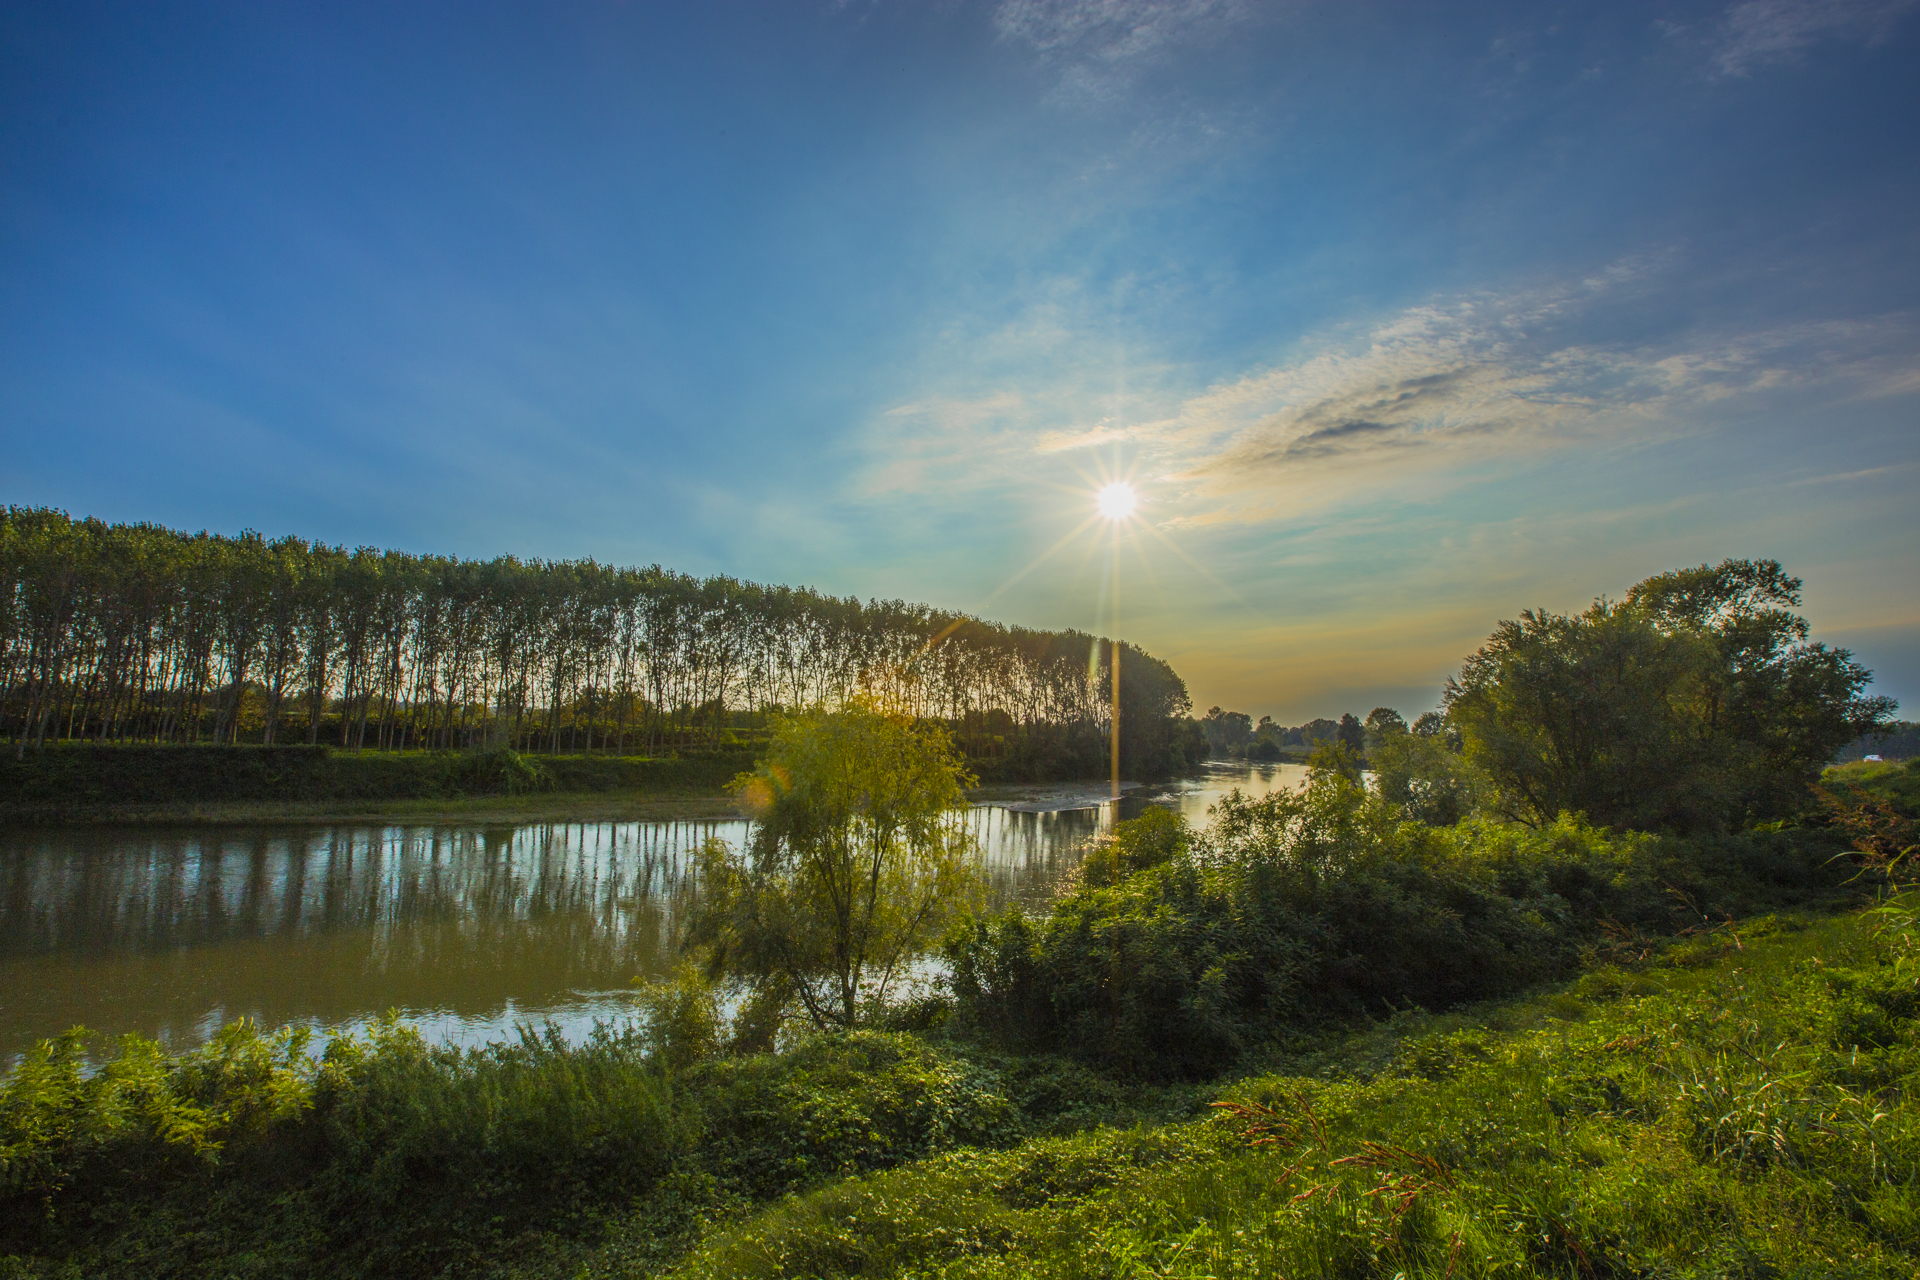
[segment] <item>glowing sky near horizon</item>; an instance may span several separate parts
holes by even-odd
[[[125,520],[482,556],[591,557],[923,601],[1027,625],[1107,631],[1108,522],[1082,529],[1103,486],[1124,479],[1138,496],[1122,555],[1122,631],[1184,674],[1200,710],[1216,703],[1289,722],[1385,704],[1416,715],[1498,619],[1528,606],[1572,610],[1657,571],[1734,556],[1775,556],[1803,578],[1818,637],[1849,646],[1920,713],[1920,200],[1920,5],[1908,0],[1436,5],[1228,0],[582,4],[0,5],[0,499]]]

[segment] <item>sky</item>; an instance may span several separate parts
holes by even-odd
[[[1771,556],[1801,578],[1816,638],[1852,649],[1911,718],[1920,702],[1920,4],[1914,0],[1381,4],[1336,0],[781,0],[771,3],[60,4],[0,2],[0,500],[122,520],[481,557],[593,558],[928,603],[1020,625],[1119,633],[1174,664],[1195,700],[1291,722],[1386,704],[1417,715],[1498,621],[1528,607],[1570,612],[1670,567]],[[1124,527],[1091,520],[1098,488],[1127,480],[1142,502]]]

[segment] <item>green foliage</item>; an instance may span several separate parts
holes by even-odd
[[[1810,786],[1838,749],[1884,722],[1895,704],[1863,693],[1872,676],[1843,651],[1809,642],[1807,622],[1788,608],[1799,604],[1800,581],[1786,576],[1776,561],[1731,561],[1647,578],[1620,605],[1599,601],[1578,617],[1525,610],[1518,621],[1504,621],[1447,685],[1448,716],[1463,734],[1467,757],[1493,783],[1492,803],[1505,817],[1547,823],[1563,812],[1582,812],[1595,822],[1634,829],[1709,830],[1795,816],[1811,807]]]
[[[1823,772],[1822,786],[1838,792],[1859,792],[1888,802],[1907,817],[1920,818],[1920,760],[1909,760],[1902,763],[1861,761],[1835,766]]]
[[[683,963],[669,980],[638,980],[641,1031],[648,1060],[669,1073],[679,1074],[697,1063],[719,1055],[724,1046],[726,1026],[716,988],[696,967]]]
[[[674,1044],[650,1032],[602,1030],[581,1047],[526,1030],[520,1043],[467,1052],[430,1048],[404,1026],[382,1023],[361,1039],[336,1039],[315,1059],[297,1031],[265,1036],[242,1022],[196,1052],[174,1057],[134,1036],[89,1074],[80,1032],[38,1048],[0,1087],[0,1253],[77,1262],[87,1275],[192,1276],[253,1268],[285,1274],[357,1276],[468,1274],[621,1235],[616,1222],[631,1211],[670,1234],[707,1213],[965,1145],[1006,1144],[1026,1130],[995,1069],[904,1035],[863,1032],[810,1039],[787,1053],[672,1063]]]
[[[1184,820],[1170,809],[1150,807],[1136,818],[1119,823],[1111,834],[1097,839],[1083,855],[1079,868],[1082,883],[1093,886],[1110,885],[1136,872],[1158,866],[1186,852],[1190,844],[1190,833]]]
[[[1105,870],[1040,914],[971,920],[947,939],[958,1026],[1015,1052],[1062,1052],[1113,1070],[1157,1078],[1208,1076],[1302,1026],[1415,1004],[1432,1009],[1501,996],[1570,972],[1596,950],[1700,925],[1724,915],[1832,892],[1847,873],[1826,837],[1805,831],[1682,840],[1635,834],[1611,835],[1570,816],[1538,831],[1479,821],[1442,829],[1399,821],[1391,805],[1333,770],[1320,770],[1303,792],[1281,791],[1256,801],[1230,795],[1186,851],[1109,882]],[[1122,823],[1116,841],[1143,841],[1164,819],[1137,835]]]
[[[978,895],[976,852],[969,834],[955,821],[969,778],[944,728],[857,702],[843,710],[776,718],[766,761],[737,781],[743,801],[756,816],[751,849],[743,857],[722,841],[708,841],[697,868],[702,891],[688,928],[688,941],[706,954],[715,974],[732,974],[761,992],[773,986],[797,999],[817,1027],[853,1027],[867,1010],[884,1007],[898,974]]]
[[[1222,1277],[1767,1276],[1911,1277],[1920,1266],[1920,998],[1911,979],[1891,971],[1865,917],[1720,930],[1666,963],[1600,971],[1574,989],[1484,1010],[1479,1018],[1410,1016],[1298,1061],[1299,1068],[1234,1084],[1209,1120],[1040,1140],[1003,1152],[962,1151],[819,1189],[710,1235],[674,1274],[689,1277],[1087,1277],[1137,1274]]]
[[[1383,799],[1396,806],[1404,817],[1436,826],[1451,826],[1479,810],[1485,781],[1460,753],[1450,749],[1443,733],[1384,732],[1371,749],[1370,760]]]

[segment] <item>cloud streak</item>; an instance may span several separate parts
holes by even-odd
[[[1124,91],[1144,64],[1179,44],[1210,38],[1248,19],[1254,7],[1248,0],[1004,0],[994,12],[993,25],[1002,40],[1027,46],[1061,70],[1060,94],[1068,98],[1105,99]]]
[[[1743,0],[1728,7],[1719,25],[1713,65],[1722,76],[1746,76],[1756,67],[1796,60],[1805,48],[1823,39],[1840,37],[1872,40],[1881,38],[1902,12],[1913,7],[1915,0]]]
[[[1627,261],[1567,284],[1439,298],[1376,322],[1322,333],[1301,343],[1298,356],[1182,397],[1169,389],[1167,370],[1137,381],[1125,395],[1089,391],[1101,380],[1079,364],[1070,335],[1052,344],[1036,367],[1001,370],[1004,383],[973,395],[915,400],[887,410],[869,437],[868,495],[1006,490],[1045,475],[1087,470],[1118,446],[1159,482],[1161,519],[1173,525],[1263,522],[1394,484],[1452,484],[1450,477],[1552,451],[1610,448],[1693,434],[1790,397],[1812,396],[1828,403],[1910,393],[1920,369],[1920,326],[1907,314],[1746,330],[1697,329],[1633,343],[1597,341],[1590,335],[1613,330],[1619,315],[1663,306],[1670,283],[1664,261]]]
[[[1346,342],[1324,341],[1316,354],[1214,388],[1185,402],[1170,418],[1138,433],[1166,451],[1173,479],[1187,486],[1189,522],[1269,518],[1276,508],[1258,497],[1311,488],[1331,493],[1412,471],[1428,474],[1553,448],[1600,446],[1684,434],[1715,417],[1712,405],[1745,396],[1815,387],[1857,396],[1897,394],[1914,379],[1915,331],[1911,316],[1896,315],[1865,322],[1803,324],[1741,333],[1689,333],[1664,342],[1624,346],[1569,340],[1593,311],[1641,273],[1626,267],[1570,287],[1502,296],[1482,295],[1414,308]]]

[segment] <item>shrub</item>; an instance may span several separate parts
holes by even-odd
[[[1568,816],[1537,832],[1478,820],[1443,829],[1396,820],[1391,805],[1335,772],[1323,769],[1303,792],[1222,800],[1207,831],[1186,841],[1160,816],[1121,824],[1082,886],[1036,917],[1015,913],[971,921],[947,937],[958,1026],[1014,1052],[1064,1053],[1107,1068],[1157,1078],[1207,1076],[1297,1026],[1416,1005],[1432,1009],[1505,995],[1572,970],[1597,949],[1706,924],[1731,912],[1806,898],[1836,885],[1842,872],[1820,865],[1830,852],[1817,834],[1779,832],[1686,841],[1640,834],[1613,835]],[[1127,872],[1137,848],[1168,851]]]

